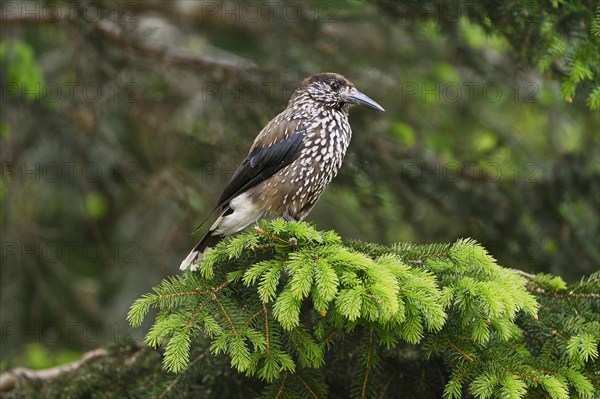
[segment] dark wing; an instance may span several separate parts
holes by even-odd
[[[302,127],[294,132],[289,138],[282,140],[267,147],[255,147],[234,174],[231,180],[225,188],[218,202],[218,207],[222,206],[251,187],[255,186],[273,175],[283,168],[297,159],[300,154],[302,147],[302,139],[306,129],[303,125]]]
[[[249,154],[234,174],[232,178],[225,188],[218,202],[218,204],[194,232],[198,231],[202,225],[206,222],[212,213],[219,208],[226,207],[231,200],[245,191],[272,176],[280,170],[297,159],[300,154],[303,144],[302,139],[307,130],[306,126],[300,123],[296,125],[296,129],[290,136],[286,130],[282,130],[284,126],[280,123],[276,128],[275,137],[281,137],[282,139],[268,146],[260,146],[264,141],[265,135],[261,132],[254,144]],[[267,126],[266,131],[271,126]]]

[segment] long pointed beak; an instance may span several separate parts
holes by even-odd
[[[380,111],[384,112],[385,111],[383,107],[363,93],[357,90],[354,93],[346,95],[344,98],[347,102],[359,105],[363,105],[370,108]]]

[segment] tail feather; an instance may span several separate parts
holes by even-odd
[[[221,235],[213,235],[213,230],[207,231],[193,248],[184,260],[180,263],[180,270],[185,270],[189,268],[193,271],[197,269],[199,263],[201,262],[203,254],[208,251],[225,237]]]
[[[264,213],[263,207],[253,201],[248,194],[244,193],[234,199],[222,208],[219,215],[213,224],[209,229],[202,237],[183,261],[180,266],[180,270],[185,270],[189,268],[195,271],[202,259],[203,254],[207,252],[226,236],[236,233],[240,231],[261,217]]]

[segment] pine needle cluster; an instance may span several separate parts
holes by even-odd
[[[512,270],[500,267],[481,245],[468,239],[442,245],[398,245],[387,247],[352,241],[345,242],[334,232],[321,232],[306,223],[287,223],[280,219],[262,223],[249,231],[224,240],[205,256],[198,270],[181,274],[164,281],[132,305],[128,318],[132,326],[139,326],[152,308],[157,309],[156,319],[146,336],[148,346],[164,348],[163,364],[168,371],[180,373],[188,367],[190,352],[198,340],[210,340],[210,351],[215,355],[227,355],[233,370],[264,383],[263,397],[324,397],[339,383],[333,375],[351,376],[349,393],[352,397],[401,396],[409,385],[401,381],[411,373],[401,363],[405,361],[424,375],[429,366],[436,365],[439,376],[435,378],[445,397],[507,398],[544,397],[559,399],[572,397],[591,398],[599,391],[598,345],[600,341],[599,292],[600,275],[594,275],[577,286],[577,292],[568,291],[562,279],[544,275],[528,278]],[[587,311],[585,316],[566,311],[565,307]]]

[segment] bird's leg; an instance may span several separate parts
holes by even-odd
[[[287,222],[296,222],[297,220],[288,214],[286,213],[283,214],[283,219]]]

